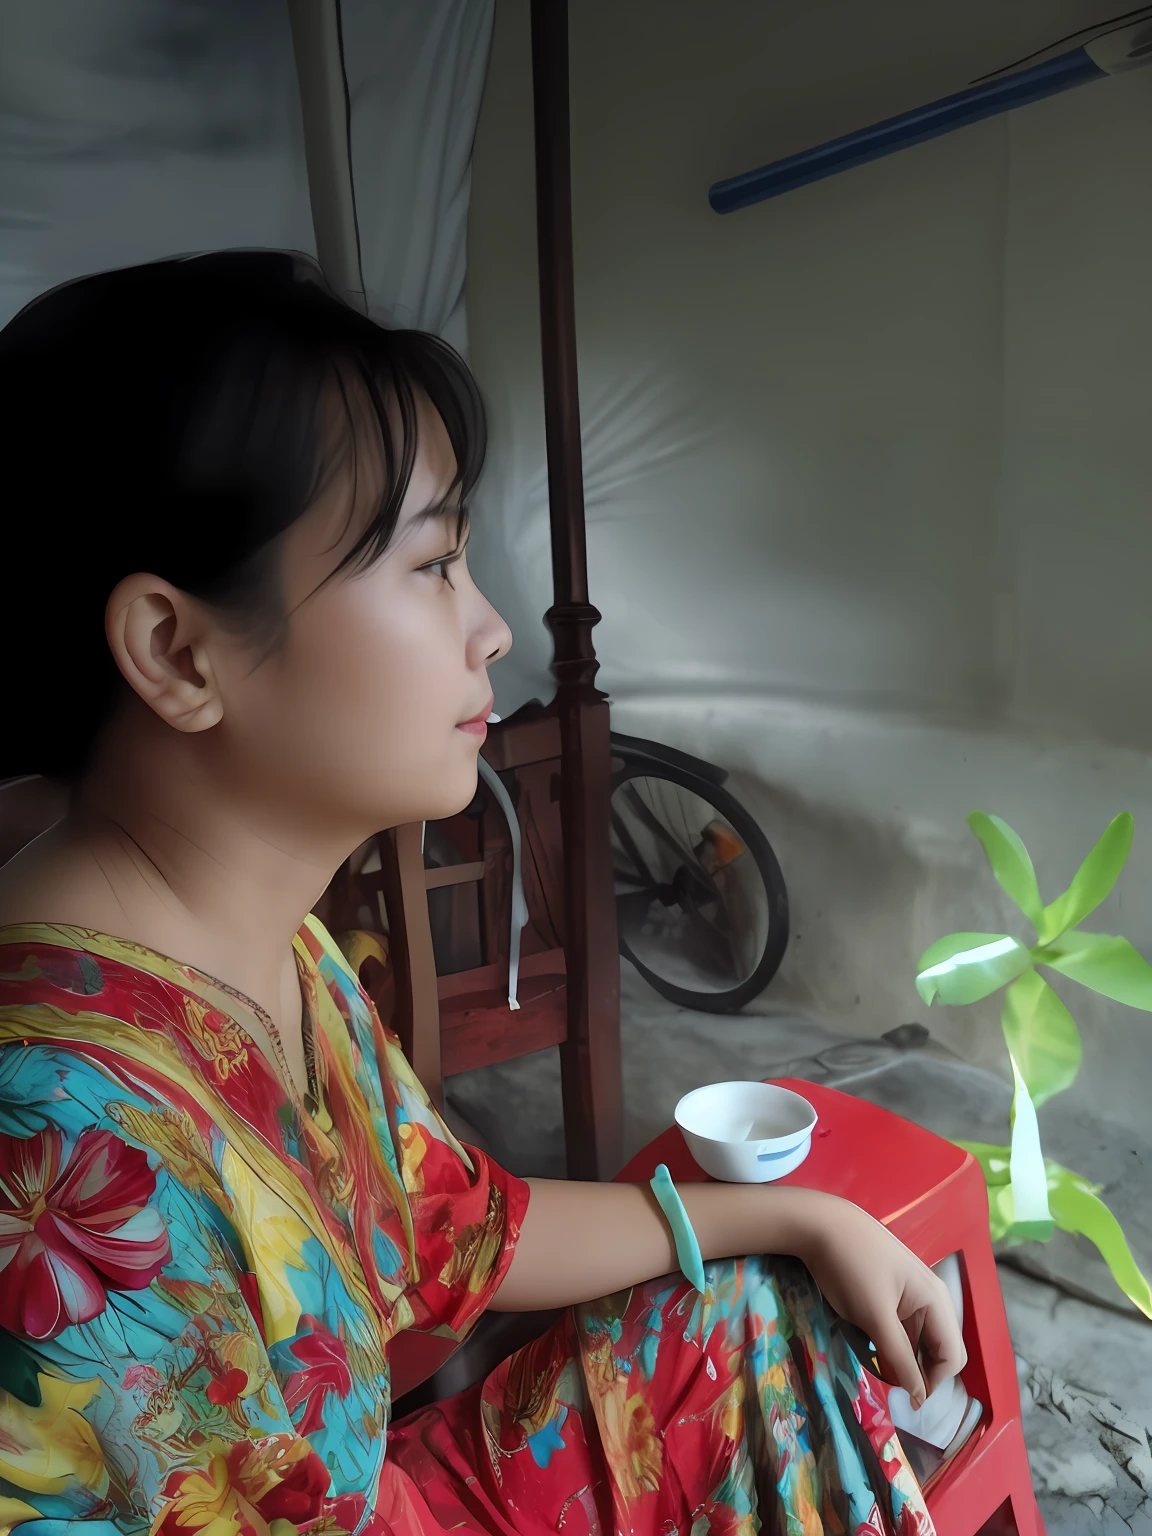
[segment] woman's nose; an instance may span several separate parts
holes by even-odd
[[[486,665],[501,659],[510,650],[513,638],[508,625],[483,595],[477,592],[481,607],[473,630],[470,648],[473,654]]]
[[[493,614],[496,621],[495,628],[495,635],[486,660],[490,663],[496,661],[507,655],[511,647],[513,639],[510,629],[503,619],[493,609]]]

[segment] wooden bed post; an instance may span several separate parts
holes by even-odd
[[[591,631],[602,615],[589,603],[575,327],[571,199],[567,0],[532,0],[531,15],[540,307],[554,602],[545,617],[553,636],[553,670],[562,747],[560,793],[566,890],[567,1039],[561,1048],[568,1173],[574,1179],[608,1179],[618,1171],[622,1157],[622,1098],[619,1017],[619,964],[609,830],[610,730],[608,697],[594,685],[598,666]]]

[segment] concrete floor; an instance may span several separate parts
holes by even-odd
[[[1050,1536],[1110,1536],[1114,1531],[1152,1536],[1152,1326],[1128,1303],[1089,1244],[1058,1233],[1048,1246],[1032,1244],[1001,1255],[1001,1279],[1021,1384],[1025,1431],[1036,1487]],[[895,1040],[854,1040],[823,1024],[778,1011],[764,998],[743,1016],[719,1017],[679,1009],[660,998],[625,963],[622,976],[622,1035],[626,1107],[625,1152],[628,1157],[670,1123],[677,1098],[695,1086],[724,1079],[788,1074],[860,1094],[945,1136],[1006,1142],[1011,1090],[999,1078],[965,1064],[920,1031],[898,1031]],[[558,1053],[549,1051],[453,1079],[447,1086],[451,1118],[462,1120],[461,1129],[521,1176],[560,1177],[564,1172]],[[1044,1108],[1042,1126],[1047,1154],[1101,1185],[1146,1272],[1152,1257],[1152,1204],[1147,1195],[1152,1146],[1118,1126],[1100,1121],[1075,1101],[1074,1091]]]

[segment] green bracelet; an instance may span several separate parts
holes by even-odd
[[[698,1242],[684,1206],[666,1165],[659,1164],[650,1186],[669,1224],[674,1238],[678,1262],[684,1275],[700,1294],[704,1294],[706,1286],[703,1262]]]

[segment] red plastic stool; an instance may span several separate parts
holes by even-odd
[[[801,1094],[817,1109],[819,1120],[808,1159],[779,1183],[825,1191],[851,1201],[882,1222],[926,1264],[933,1267],[951,1254],[959,1254],[964,1300],[964,1337],[969,1359],[962,1378],[968,1392],[985,1406],[984,1419],[967,1443],[924,1489],[938,1536],[1046,1536],[1034,1495],[1023,1435],[1015,1361],[991,1245],[987,1195],[980,1166],[970,1154],[931,1133],[867,1101],[808,1082],[780,1078],[778,1085]],[[691,1156],[679,1128],[674,1126],[643,1149],[617,1177],[619,1182],[647,1182],[662,1161],[677,1182],[707,1180]]]

